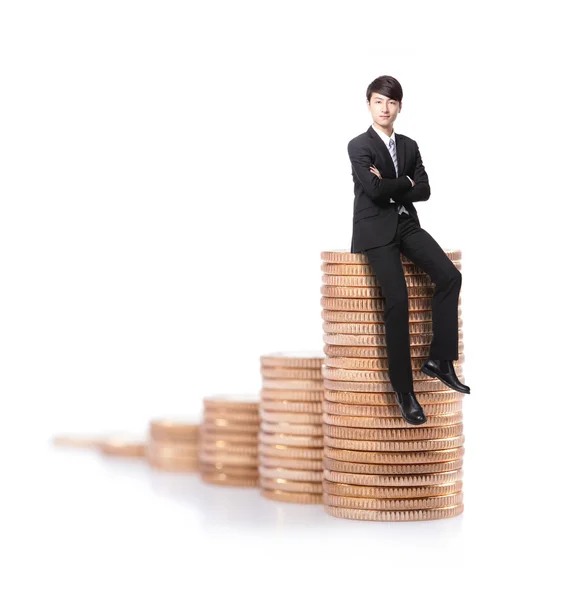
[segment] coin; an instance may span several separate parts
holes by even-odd
[[[323,410],[326,414],[340,414],[350,416],[379,417],[393,417],[401,415],[399,406],[387,405],[383,406],[375,405],[356,405],[325,401],[322,406]],[[448,413],[458,412],[462,410],[462,400],[444,404],[430,404],[422,403],[420,398],[418,398],[426,415],[436,415]]]
[[[343,404],[366,405],[387,405],[398,406],[394,392],[354,392],[334,390],[325,390],[325,399],[330,402],[334,402]],[[464,393],[445,388],[444,390],[428,391],[421,391],[418,399],[421,405],[428,404],[444,403],[443,404],[455,402],[464,399]]]
[[[413,510],[424,509],[437,509],[462,504],[464,496],[462,492],[456,492],[452,494],[419,498],[404,498],[400,499],[355,497],[335,495],[323,492],[323,500],[327,505],[348,508],[383,511]]]
[[[296,481],[323,482],[323,473],[322,466],[315,470],[306,470],[278,467],[271,467],[260,465],[258,468],[261,476],[265,478],[291,480]]]
[[[321,350],[315,350],[311,351],[300,351],[278,352],[263,355],[260,357],[261,367],[278,367],[297,368],[316,369],[320,367],[325,356]]]
[[[322,483],[313,482],[297,481],[279,478],[277,479],[273,479],[262,477],[260,479],[260,486],[265,489],[274,490],[280,490],[292,492],[304,493],[323,494],[323,488]]]
[[[313,369],[281,367],[261,367],[261,377],[273,379],[296,379],[321,380],[322,378],[321,368],[320,367]]]
[[[364,483],[358,479],[358,475],[409,475],[439,473],[461,469],[463,465],[463,457],[451,460],[438,462],[397,464],[393,463],[387,464],[378,464],[380,463],[368,464],[338,460],[325,456],[323,459],[323,467],[328,470],[332,477],[327,477],[333,481],[349,483]],[[351,474],[357,476],[351,478]],[[374,485],[371,482],[366,485]],[[342,480],[343,475],[346,477]]]
[[[462,491],[463,483],[462,479],[449,483],[433,485],[409,486],[390,486],[360,485],[355,485],[340,483],[334,483],[325,479],[322,482],[324,492],[340,496],[360,497],[371,498],[416,498],[445,495]]]
[[[462,434],[464,429],[463,422],[444,427],[411,428],[401,429],[375,428],[377,429],[340,427],[324,424],[323,429],[325,436],[354,440],[399,440],[447,438]]]
[[[306,436],[288,435],[282,434],[261,432],[259,435],[259,441],[266,444],[280,444],[290,446],[297,446],[323,448],[323,436]]]
[[[394,463],[401,464],[414,463],[443,462],[456,459],[464,456],[465,449],[463,445],[451,448],[417,451],[401,451],[397,452],[393,451],[374,452],[368,451],[359,451],[342,449],[325,446],[323,450],[324,456],[336,459],[350,462],[373,463],[389,464]]]
[[[360,520],[373,521],[415,521],[430,520],[448,518],[461,514],[464,510],[464,504],[436,509],[425,509],[401,511],[388,511],[368,510],[330,506],[324,503],[324,510],[329,514],[336,517]]]
[[[356,346],[352,345],[348,346],[343,344],[334,346],[331,342],[324,345],[325,352],[330,356],[352,357],[379,358],[387,357],[387,350],[386,345],[360,346]],[[430,346],[430,342],[423,344],[412,344],[410,339],[410,356],[422,358],[425,362],[429,354]],[[464,345],[461,340],[458,344],[458,350],[460,356],[464,350]]]
[[[293,503],[320,504],[322,503],[322,495],[320,494],[301,493],[297,492],[291,492],[280,490],[275,490],[261,489],[260,494],[265,498],[272,500]]]
[[[147,442],[143,440],[127,437],[110,437],[102,441],[98,446],[101,452],[107,455],[127,457],[145,457],[146,453],[146,448]]]
[[[460,412],[446,413],[429,416],[426,422],[419,425],[413,425],[408,423],[401,417],[384,418],[380,417],[362,417],[338,415],[323,413],[323,422],[332,425],[365,428],[371,428],[375,427],[382,428],[421,427],[444,426],[451,425],[462,422],[464,413]]]

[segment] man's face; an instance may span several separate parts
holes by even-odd
[[[397,116],[401,109],[402,103],[377,93],[372,93],[369,104],[367,101],[368,107],[374,122],[378,125],[388,130],[397,117]]]

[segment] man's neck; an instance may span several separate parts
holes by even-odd
[[[392,126],[388,129],[386,129],[375,122],[373,122],[374,127],[379,130],[381,131],[389,137],[391,137],[394,130],[393,126]]]

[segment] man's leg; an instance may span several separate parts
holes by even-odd
[[[433,338],[429,352],[429,359],[442,360],[458,360],[458,302],[462,280],[461,272],[454,265],[442,248],[428,232],[421,228],[413,218],[404,220],[404,226],[399,228],[400,232],[400,252],[429,275],[435,286],[432,304]]]
[[[384,246],[368,249],[363,252],[372,268],[377,284],[385,298],[384,320],[390,381],[395,392],[413,392],[413,381],[410,352],[408,291],[402,266],[398,235],[393,242]]]

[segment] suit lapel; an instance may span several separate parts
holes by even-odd
[[[396,175],[395,165],[389,150],[371,125],[368,129],[367,132],[372,141],[372,143],[377,152],[382,158],[385,164],[389,165],[394,178]],[[403,137],[395,133],[396,151],[398,166],[398,176],[404,175],[405,161],[405,145]]]

